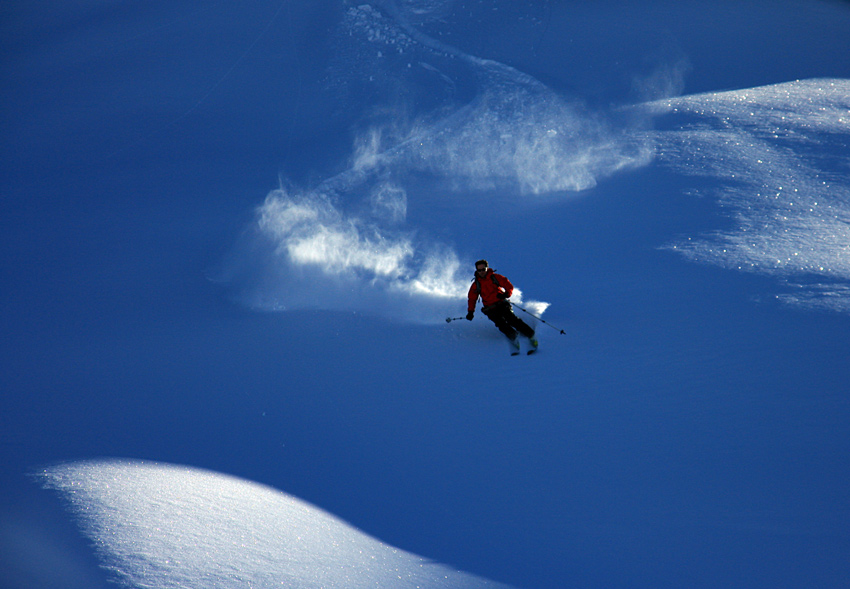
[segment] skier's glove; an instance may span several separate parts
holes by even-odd
[[[509,298],[509,295],[506,293],[504,292],[500,292],[497,294],[497,298],[501,300],[504,300]]]
[[[469,322],[470,321],[472,320],[474,316],[474,312],[471,311],[467,313],[466,318]]]

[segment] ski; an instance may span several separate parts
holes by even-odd
[[[512,340],[509,340],[510,344],[511,352],[511,356],[515,356],[519,355],[520,351],[520,343],[518,338],[516,338]]]
[[[510,354],[511,356],[515,356],[520,355],[521,350],[521,346],[519,336],[514,340],[509,340]],[[528,339],[529,344],[529,348],[526,352],[527,355],[531,355],[537,352],[539,344],[536,338],[533,337]]]

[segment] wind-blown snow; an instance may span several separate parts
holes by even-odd
[[[508,190],[518,198],[554,192],[585,190],[596,185],[598,179],[626,169],[647,164],[652,151],[634,136],[614,127],[601,116],[560,95],[530,75],[505,64],[471,55],[422,33],[409,21],[410,7],[404,12],[391,2],[383,2],[386,15],[366,4],[348,9],[343,35],[372,49],[348,49],[363,57],[353,71],[340,72],[339,78],[376,79],[372,72],[390,75],[395,62],[384,57],[386,51],[402,55],[410,68],[415,64],[434,75],[427,91],[442,87],[449,98],[441,107],[415,116],[407,123],[407,105],[391,104],[383,123],[372,124],[359,142],[353,169],[362,174],[426,172],[446,180],[445,198],[456,198],[458,193],[481,192],[494,189]],[[458,85],[474,87],[473,98],[464,104],[457,104]],[[463,64],[454,78],[441,70],[454,60]]]
[[[732,227],[706,235],[683,237],[668,246],[695,261],[711,263],[738,270],[771,274],[791,283],[792,291],[779,297],[790,303],[850,312],[850,165],[847,158],[850,135],[850,80],[803,80],[765,87],[671,99],[653,106],[669,108],[678,127],[658,133],[660,162],[683,174],[717,178],[723,188],[709,194],[717,198],[732,220]]]
[[[123,584],[135,587],[218,589],[252,587],[347,588],[370,587],[429,587],[462,588],[507,587],[441,565],[382,543],[313,506],[274,489],[237,478],[194,468],[138,461],[90,461],[51,467],[41,473],[46,486],[61,492],[81,520],[85,533],[93,540],[107,569]]]

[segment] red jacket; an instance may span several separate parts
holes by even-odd
[[[496,273],[489,267],[486,274],[483,278],[479,278],[477,274],[468,292],[468,311],[473,312],[479,296],[479,284],[480,286],[480,295],[483,305],[487,307],[495,304],[504,298],[510,297],[514,288],[512,284],[505,276]],[[498,297],[499,293],[504,293],[502,298]]]

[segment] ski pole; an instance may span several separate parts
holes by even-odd
[[[520,305],[512,304],[524,312],[532,317],[553,328],[560,332],[560,334],[565,334],[565,331],[554,326],[544,320],[540,317],[531,313],[525,309],[519,306]]]
[[[446,320],[447,323],[458,320],[465,319],[465,317],[457,317],[451,318],[453,317],[447,317]]]

